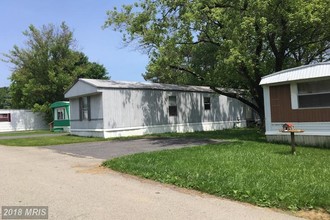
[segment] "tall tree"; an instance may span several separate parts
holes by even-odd
[[[220,94],[235,98],[250,106],[259,114],[260,118],[264,121],[263,92],[259,84],[262,76],[288,68],[316,62],[329,61],[330,43],[330,15],[329,0],[187,0],[163,0],[159,1],[149,0],[142,0],[132,5],[124,5],[120,10],[116,8],[107,12],[108,18],[103,27],[110,27],[123,33],[123,38],[125,43],[137,42],[141,49],[149,54],[150,61],[143,78],[156,82],[162,82],[207,85]]]
[[[9,91],[8,87],[4,87],[0,88],[0,109],[9,109],[10,107],[10,100]]]
[[[6,60],[14,65],[13,72],[10,78],[11,82],[10,88],[12,107],[17,108],[25,108],[48,113],[48,117],[50,112],[49,105],[53,102],[64,99],[64,93],[69,86],[79,77],[92,78],[108,78],[106,70],[103,65],[89,62],[87,56],[75,49],[75,41],[73,37],[73,33],[64,22],[58,27],[51,24],[42,26],[40,30],[31,24],[28,30],[22,33],[28,38],[23,49],[16,46],[7,54],[5,54]]]

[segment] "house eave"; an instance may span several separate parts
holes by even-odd
[[[266,85],[285,84],[296,81],[300,81],[312,79],[318,79],[330,77],[330,62],[322,62],[324,63],[319,63],[307,65],[302,66],[285,70],[281,71],[262,77],[261,81],[260,81],[259,85],[264,86]]]

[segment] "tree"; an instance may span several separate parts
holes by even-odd
[[[9,109],[10,107],[10,102],[9,91],[8,87],[4,87],[0,88],[0,109]]]
[[[93,78],[108,78],[106,70],[103,65],[89,62],[87,56],[75,49],[75,42],[72,32],[64,22],[58,27],[51,24],[42,26],[40,30],[30,24],[28,31],[23,32],[27,39],[24,49],[16,46],[7,54],[5,54],[6,60],[14,65],[13,71],[11,77],[10,91],[11,95],[12,107],[17,108],[26,108],[47,113],[47,120],[50,121],[51,117],[49,106],[51,103],[64,99],[64,93],[74,82],[78,77]]]
[[[127,45],[133,42],[138,42],[139,48],[148,53],[150,60],[144,78],[155,82],[207,85],[220,94],[235,98],[252,107],[259,115],[263,122],[264,118],[263,91],[259,84],[262,76],[285,69],[311,63],[329,60],[330,46],[330,17],[329,0],[234,0],[165,0],[159,1],[146,0],[130,5],[124,5],[120,11],[116,8],[107,12],[108,18],[104,26],[122,32],[124,41]]]

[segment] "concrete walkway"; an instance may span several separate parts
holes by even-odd
[[[117,173],[98,166],[104,160],[88,157],[74,157],[58,153],[54,150],[30,147],[8,147],[0,146],[0,206],[18,205],[27,206],[49,206],[49,219],[61,219],[65,220],[72,219],[133,219],[202,219],[245,220],[249,219],[254,220],[261,219],[291,220],[300,219],[293,216],[268,209],[231,201],[199,193],[194,191],[181,189]]]

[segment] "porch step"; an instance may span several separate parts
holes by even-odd
[[[63,132],[65,130],[62,128],[53,128],[53,132]]]

